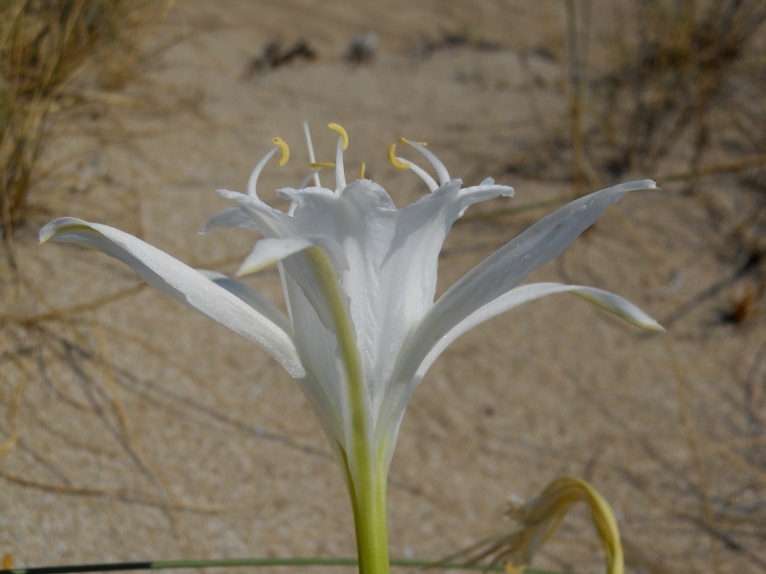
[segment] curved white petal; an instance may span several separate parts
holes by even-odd
[[[314,307],[306,297],[302,288],[288,276],[285,280],[285,292],[291,308],[295,333],[295,343],[307,374],[299,381],[302,389],[318,414],[325,433],[332,437],[331,443],[346,446],[346,437],[343,412],[346,401],[346,383],[344,371],[338,352],[338,341],[336,335],[325,326],[318,316]]]
[[[262,228],[248,214],[245,208],[241,206],[236,206],[222,210],[210,217],[204,225],[200,229],[200,234],[205,234],[211,229],[217,227],[240,228],[255,230],[259,230]]]
[[[337,199],[336,193],[326,188],[299,186],[296,188],[279,188],[276,192],[278,196],[291,201],[296,204],[296,209],[301,206],[306,202],[316,201],[317,198],[322,198],[326,203],[316,205],[325,205]]]
[[[492,183],[461,189],[459,180],[453,180],[430,194],[399,210],[388,248],[382,260],[381,267],[385,272],[380,276],[380,290],[393,295],[384,321],[378,323],[384,331],[391,332],[394,327],[404,335],[423,318],[433,304],[437,281],[437,271],[439,255],[446,237],[454,223],[470,205],[500,196],[513,196],[513,188]],[[399,340],[399,349],[404,342]],[[389,356],[389,362],[396,359]]]
[[[336,272],[346,270],[350,267],[344,253],[339,244],[333,238],[324,236],[299,235],[280,239],[272,238],[266,238],[258,241],[251,252],[243,262],[237,272],[238,276],[254,273],[310,248],[315,247],[321,248],[327,255]]]
[[[315,245],[315,242],[307,238],[298,236],[279,239],[270,238],[258,240],[253,249],[240,266],[236,274],[239,277],[249,274],[255,273],[265,268],[275,264],[290,256],[300,252]]]
[[[588,195],[566,205],[537,222],[470,271],[450,288],[431,308],[412,336],[412,345],[405,351],[418,365],[435,343],[474,312],[519,285],[529,273],[545,264],[560,254],[586,229],[595,222],[605,209],[631,191],[643,189],[656,189],[656,184],[651,179],[623,184]]]
[[[129,265],[149,285],[178,301],[183,303],[260,345],[284,366],[295,377],[299,378],[305,374],[290,334],[263,314],[204,275],[160,250],[124,232],[110,227],[73,218],[61,218],[47,224],[40,231],[40,242],[50,240],[88,245],[108,254]]]
[[[651,331],[666,332],[663,326],[657,321],[635,305],[622,297],[613,293],[595,288],[580,286],[567,286],[573,288],[569,289],[562,289],[561,291],[568,291],[630,323],[637,327]]]
[[[471,314],[455,326],[439,339],[431,342],[430,350],[425,354],[404,354],[384,401],[385,412],[381,413],[381,421],[385,421],[377,431],[381,434],[385,433],[385,438],[381,437],[382,444],[395,444],[396,434],[407,404],[419,383],[435,361],[446,348],[461,336],[482,323],[516,307],[546,296],[559,293],[569,293],[578,296],[634,325],[648,330],[665,331],[660,324],[631,302],[613,293],[592,287],[554,283],[534,283],[515,288],[492,301]]]
[[[444,348],[466,330],[493,315],[482,318],[484,312],[489,313],[496,308],[495,314],[512,307],[516,297],[529,292],[524,290],[514,293],[510,293],[533,270],[543,265],[561,253],[588,227],[595,222],[605,209],[631,191],[642,189],[657,189],[654,181],[644,180],[620,185],[588,195],[572,202],[539,221],[474,268],[450,288],[427,312],[420,322],[410,333],[403,347],[395,369],[388,382],[383,403],[386,413],[382,416],[378,432],[396,432],[399,422],[389,423],[384,421],[396,421],[403,411],[422,374]],[[589,297],[606,307],[611,305],[614,313],[621,308],[616,303],[595,295],[596,291],[587,291]],[[380,438],[385,445],[392,440]],[[480,185],[474,193],[482,193]],[[587,292],[578,287],[582,296]],[[547,294],[540,290],[537,297]],[[494,306],[492,302],[504,298]]]
[[[243,283],[217,272],[203,269],[198,269],[199,272],[243,301],[262,314],[282,329],[287,333],[292,335],[293,330],[289,318],[266,297]]]
[[[417,368],[417,378],[421,378],[436,359],[450,344],[467,332],[484,322],[518,306],[549,295],[560,293],[572,293],[638,327],[649,330],[664,332],[664,328],[655,320],[638,307],[626,299],[611,292],[592,287],[554,283],[532,283],[515,288],[475,311],[454,327],[435,344]]]
[[[338,286],[344,297],[344,302],[348,309],[348,301],[340,281],[340,272],[348,268],[348,263],[342,250],[333,238],[324,236],[295,236],[280,239],[268,238],[259,240],[250,254],[241,265],[236,275],[240,276],[258,271],[268,266],[282,262],[287,273],[301,288],[322,322],[328,330],[334,332],[334,325],[326,294],[323,290],[315,267],[316,261],[305,253],[307,249],[320,248],[327,255],[327,259],[339,281]]]
[[[273,208],[256,197],[222,189],[217,190],[218,195],[224,198],[237,201],[254,224],[256,229],[260,230],[265,235],[271,237],[281,237],[293,234],[293,224],[291,216]]]

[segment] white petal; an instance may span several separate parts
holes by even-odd
[[[591,287],[553,283],[534,283],[515,288],[475,311],[437,340],[429,340],[430,345],[414,345],[404,348],[409,350],[420,346],[420,352],[410,353],[405,350],[384,401],[385,412],[381,413],[381,421],[385,421],[378,430],[380,436],[385,434],[385,439],[381,437],[383,444],[394,444],[403,413],[417,386],[436,359],[451,343],[470,330],[486,321],[523,304],[548,295],[567,292],[578,296],[610,312],[632,324],[648,330],[664,331],[661,325],[639,308],[627,300],[613,293]],[[423,354],[424,349],[429,348],[428,352]]]
[[[259,271],[303,250],[314,246],[313,242],[306,238],[300,237],[288,237],[290,238],[278,239],[270,238],[259,240],[255,245],[253,250],[246,258],[240,266],[236,274],[239,277]]]
[[[656,189],[656,184],[649,180],[623,184],[588,195],[570,203],[537,222],[473,269],[452,286],[433,306],[421,323],[413,340],[414,347],[430,347],[466,318],[479,309],[519,285],[530,272],[542,266],[561,253],[588,227],[595,222],[605,209],[631,191],[642,189]],[[408,352],[425,356],[426,352],[412,348]]]
[[[281,188],[276,191],[278,196],[291,201],[296,204],[296,209],[308,203],[313,209],[322,210],[320,206],[331,205],[337,200],[336,193],[326,188],[316,187],[301,187],[299,184],[298,188]]]
[[[578,296],[636,326],[644,329],[664,332],[664,328],[655,320],[631,302],[620,296],[610,292],[592,287],[554,283],[534,283],[518,287],[493,300],[470,315],[454,327],[435,344],[417,369],[418,376],[422,377],[439,355],[455,340],[470,330],[484,322],[520,305],[548,295],[567,292]]]
[[[387,268],[386,279],[392,292],[400,292],[402,314],[412,322],[420,320],[433,303],[437,280],[438,259],[443,243],[453,224],[470,205],[500,196],[513,196],[513,188],[491,184],[460,189],[460,180],[454,180],[400,210],[390,249],[386,255],[385,262]]]
[[[359,205],[354,212],[360,228],[352,237],[360,236],[358,248],[351,240],[344,244],[352,271],[345,280],[351,303],[352,314],[357,329],[360,352],[371,387],[372,412],[377,413],[389,399],[385,395],[399,356],[407,345],[407,336],[432,305],[436,286],[438,257],[444,240],[453,223],[467,207],[476,202],[513,193],[512,188],[496,185],[491,181],[479,186],[460,190],[460,180],[453,180],[422,199],[396,212],[380,211],[376,217],[365,218],[364,213],[375,213],[372,200],[366,193],[365,185],[344,193],[344,197],[354,198]],[[390,438],[381,438],[378,444],[394,445],[388,434],[399,427],[384,430],[388,423],[382,420],[375,433],[384,434]],[[372,203],[362,210],[365,201]]]
[[[240,193],[222,189],[217,191],[218,195],[224,198],[237,201],[254,223],[256,229],[260,230],[265,235],[271,237],[281,237],[293,234],[293,228],[292,217],[278,210],[273,208],[256,197],[253,197]]]
[[[292,327],[290,321],[286,315],[271,302],[268,298],[241,282],[235,280],[220,273],[214,271],[199,269],[199,272],[243,301],[288,333],[292,333]]]
[[[304,371],[290,334],[261,313],[204,275],[160,250],[122,231],[103,225],[91,223],[72,218],[61,218],[47,224],[40,231],[40,242],[50,240],[81,244],[94,247],[124,262],[137,272],[146,283],[176,300],[185,304],[260,345],[275,358],[296,378],[303,377]]]
[[[261,230],[257,224],[248,214],[245,208],[241,206],[235,206],[223,210],[211,216],[205,224],[200,229],[200,234],[205,234],[211,229],[217,227],[241,228],[253,230]]]
[[[334,267],[339,271],[348,268],[348,263],[342,250],[334,239],[322,236],[294,236],[281,239],[267,238],[259,240],[255,245],[253,250],[241,265],[237,272],[238,276],[254,273],[311,247],[320,247],[327,253]]]
[[[653,331],[665,332],[665,329],[654,319],[632,303],[618,295],[613,293],[595,288],[581,286],[567,290],[597,306],[640,328]]]
[[[334,326],[326,295],[322,289],[312,260],[303,251],[312,248],[321,248],[327,256],[336,274],[349,267],[342,249],[333,238],[321,236],[296,236],[282,239],[268,238],[258,241],[250,255],[245,259],[237,273],[240,276],[258,271],[274,263],[282,262],[287,273],[301,288],[317,314],[327,329],[334,332]],[[339,289],[343,292],[339,277]],[[345,302],[348,308],[347,298]]]
[[[543,265],[558,255],[601,215],[604,209],[631,191],[641,189],[656,189],[656,184],[649,179],[620,185],[585,196],[563,207],[539,221],[477,266],[450,288],[429,310],[405,342],[395,371],[390,379],[384,401],[387,411],[381,420],[388,419],[394,421],[401,415],[422,374],[448,344],[468,329],[489,317],[483,318],[483,313],[498,313],[517,304],[516,299],[527,291],[510,292],[533,270]],[[581,296],[586,296],[615,312],[622,312],[615,299],[609,300],[579,287]],[[626,312],[625,317],[632,317],[640,323],[638,316]],[[504,297],[497,305],[493,307],[493,302]],[[547,293],[538,290],[539,296]]]
[[[345,371],[339,360],[337,338],[334,333],[327,329],[319,318],[313,306],[306,297],[302,288],[288,276],[285,280],[285,294],[291,308],[295,333],[295,343],[307,374],[298,382],[317,413],[325,431],[331,439],[331,443],[346,446],[343,418],[346,390]]]

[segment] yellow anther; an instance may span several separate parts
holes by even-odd
[[[331,162],[314,162],[310,164],[310,165],[312,169],[329,168],[335,167],[335,164]]]
[[[346,131],[343,127],[336,123],[329,123],[328,127],[339,134],[342,140],[342,150],[346,150],[348,146],[348,136]]]
[[[271,140],[282,152],[279,164],[281,166],[285,165],[288,160],[290,155],[290,151],[288,146],[282,138],[276,137]]]
[[[406,145],[411,145],[411,142],[403,137],[400,137],[400,142]],[[425,147],[428,144],[425,142],[413,142]]]
[[[360,178],[358,179],[364,179],[365,174],[366,166],[364,162],[361,163],[360,174]]]
[[[395,155],[396,144],[391,144],[388,149],[388,159],[390,164],[394,167],[401,170],[406,170],[410,167],[408,163],[405,163],[399,160]]]

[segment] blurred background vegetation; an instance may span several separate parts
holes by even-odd
[[[7,240],[14,227],[23,223],[27,211],[33,207],[28,195],[36,182],[47,175],[37,170],[38,160],[47,147],[52,144],[51,129],[58,119],[72,122],[84,114],[94,102],[109,102],[109,94],[119,91],[130,79],[136,67],[144,40],[170,6],[169,1],[133,0],[6,0],[0,7],[0,174],[0,212],[2,216],[2,235]]]

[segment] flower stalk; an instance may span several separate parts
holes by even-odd
[[[351,423],[351,446],[353,463],[349,463],[349,457],[344,451],[344,461],[347,485],[353,510],[360,574],[389,574],[386,510],[386,487],[387,473],[380,465],[370,439],[368,404],[364,395],[364,377],[353,327],[339,288],[336,271],[324,251],[316,246],[305,250],[310,260],[320,288],[327,300],[335,327],[340,356],[344,367]]]
[[[360,476],[357,484],[351,482],[351,470],[346,468],[347,482],[352,505],[357,546],[357,554],[359,562],[359,570],[361,574],[389,574],[389,562],[386,509],[386,492],[387,474],[379,468],[374,472]]]

